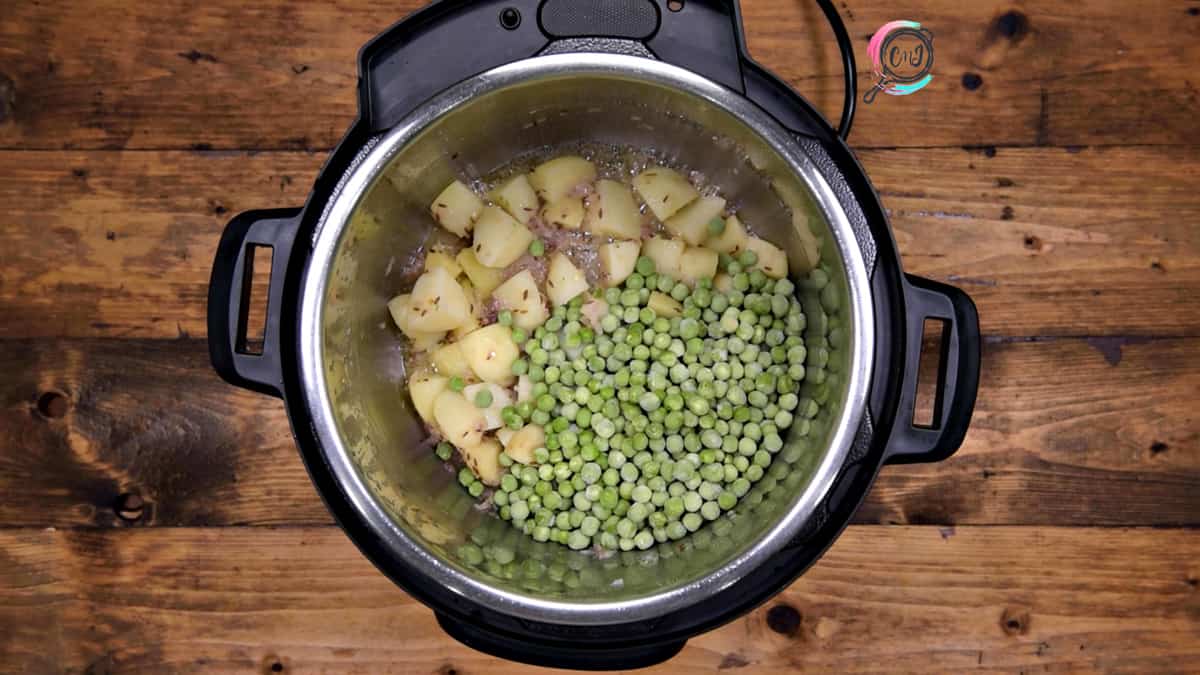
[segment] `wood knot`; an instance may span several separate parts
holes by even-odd
[[[16,90],[14,81],[4,73],[0,73],[0,124],[7,122],[13,117],[15,111],[16,95]]]
[[[279,657],[273,655],[269,655],[263,659],[262,666],[262,673],[283,673],[286,669],[285,665]]]
[[[458,675],[457,669],[451,664],[445,664],[437,670],[438,675]]]
[[[1011,636],[1024,635],[1028,633],[1031,620],[1030,614],[1027,610],[1023,610],[1012,608],[1008,608],[1004,610],[1000,619],[1000,626],[1005,634]]]
[[[69,401],[65,394],[55,391],[48,391],[41,394],[36,401],[36,410],[43,418],[50,419],[56,419],[64,417],[69,409]]]
[[[146,502],[139,494],[128,492],[118,496],[114,505],[114,511],[121,520],[128,523],[132,523],[137,522],[142,519],[145,514],[146,506]]]
[[[766,618],[768,627],[774,632],[794,638],[799,632],[803,618],[800,612],[792,606],[780,603],[769,610]]]
[[[962,86],[969,91],[974,91],[980,88],[983,84],[983,78],[978,73],[968,72],[963,74],[962,79]]]
[[[1014,209],[1010,206],[1007,205],[1003,207],[1001,215],[1001,219],[1006,221],[1013,220],[1015,216]]]
[[[1042,249],[1042,243],[1039,237],[1031,234],[1026,234],[1023,239],[1024,248],[1029,250],[1038,251]]]
[[[996,18],[991,25],[989,32],[997,36],[1016,42],[1023,40],[1028,35],[1030,23],[1027,15],[1015,10],[1011,10]]]
[[[1152,455],[1157,455],[1167,451],[1169,448],[1168,444],[1160,441],[1154,441],[1150,446],[1150,451]]]

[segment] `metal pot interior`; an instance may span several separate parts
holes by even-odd
[[[395,554],[454,589],[492,607],[529,618],[581,624],[631,620],[683,607],[727,586],[796,538],[840,467],[862,411],[862,372],[869,367],[865,269],[843,213],[812,164],[782,131],[751,104],[687,72],[637,57],[577,56],[543,57],[514,64],[453,88],[375,143],[351,172],[320,223],[303,292],[302,363],[310,407],[329,462],[366,518]],[[400,336],[388,317],[385,303],[412,282],[403,275],[434,235],[427,205],[449,180],[482,178],[518,158],[541,158],[583,142],[651,149],[667,161],[704,173],[737,203],[751,229],[788,249],[793,271],[802,264],[800,228],[808,228],[821,244],[820,265],[832,281],[824,291],[805,286],[803,275],[794,274],[808,319],[809,369],[802,393],[821,403],[807,436],[792,433],[764,477],[734,510],[681,541],[602,558],[549,543],[537,543],[497,517],[480,510],[429,448],[426,432],[406,398]],[[820,347],[829,353],[824,368],[811,362]]]

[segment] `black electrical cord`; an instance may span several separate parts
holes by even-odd
[[[817,4],[821,7],[835,35],[841,56],[844,73],[844,98],[843,109],[837,131],[838,135],[844,140],[848,140],[855,112],[857,93],[857,85],[856,66],[852,42],[848,32],[839,14],[833,4],[832,0],[817,0]]]

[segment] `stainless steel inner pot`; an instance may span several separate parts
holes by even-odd
[[[791,135],[751,102],[689,71],[641,57],[599,54],[567,54],[526,59],[482,74],[440,94],[392,130],[373,140],[346,174],[316,228],[301,295],[300,361],[305,395],[325,458],[350,500],[391,553],[456,592],[496,610],[526,619],[577,625],[609,624],[650,618],[698,602],[752,572],[793,539],[827,491],[842,464],[863,415],[874,346],[873,309],[863,257],[843,211],[815,164]],[[735,509],[683,540],[603,558],[530,539],[505,522],[480,510],[424,442],[426,435],[406,395],[399,334],[390,323],[385,303],[403,289],[399,273],[432,233],[427,206],[450,179],[482,177],[521,156],[543,155],[581,141],[654,149],[670,160],[704,173],[733,197],[750,228],[787,248],[793,271],[819,246],[820,265],[832,280],[824,291],[801,284],[810,354],[823,347],[830,356],[822,368],[811,357],[803,393],[822,403],[805,436],[794,427],[768,472]]]

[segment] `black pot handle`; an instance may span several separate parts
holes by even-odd
[[[455,620],[436,612],[437,620],[444,631],[457,641],[481,652],[516,662],[545,667],[597,671],[631,670],[652,666],[673,658],[687,644],[685,640],[640,646],[624,646],[616,644],[601,648],[576,643],[561,645],[548,642],[534,642],[499,634],[476,626],[470,623]]]
[[[279,338],[284,275],[301,216],[301,208],[243,212],[231,220],[223,233],[215,256],[209,290],[207,314],[210,358],[217,373],[230,384],[279,397],[283,388]],[[247,254],[252,246],[272,248],[272,259],[262,353],[250,353],[244,346],[250,286],[253,274],[253,263],[247,263]]]
[[[895,425],[886,450],[885,461],[891,464],[934,462],[948,458],[960,447],[970,422],[977,394],[981,366],[979,321],[975,305],[967,294],[957,288],[912,275],[905,275],[904,293],[907,316],[903,380]],[[939,319],[944,322],[934,417],[932,427],[915,426],[912,422],[916,398],[925,319]]]

